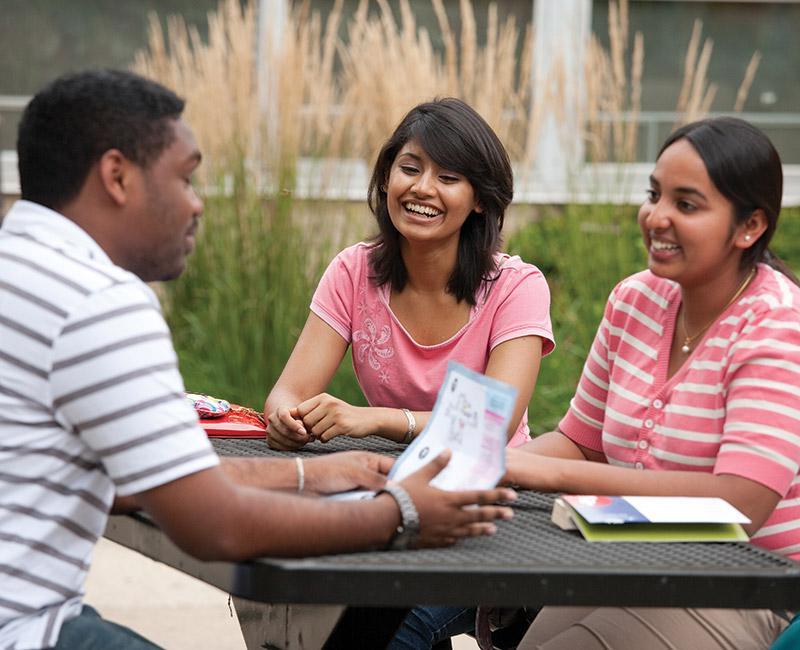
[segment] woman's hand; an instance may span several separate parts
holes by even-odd
[[[282,450],[292,450],[300,448],[312,440],[314,436],[304,424],[296,406],[324,390],[334,375],[347,349],[347,341],[314,313],[310,313],[293,351],[281,375],[267,397],[264,408],[269,423],[268,443],[271,448]]]
[[[298,412],[297,407],[280,407],[267,415],[268,428],[267,435],[267,443],[273,449],[286,451],[299,449],[312,440],[313,436],[308,433]]]
[[[361,438],[378,432],[379,427],[371,416],[369,407],[359,407],[353,406],[342,400],[325,393],[321,393],[299,404],[296,409],[299,418],[307,431],[322,442],[327,442],[337,436],[344,435],[357,438]]]

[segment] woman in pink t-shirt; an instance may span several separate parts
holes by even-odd
[[[766,136],[752,125],[736,118],[716,118],[689,124],[672,133],[660,151],[638,219],[648,254],[648,270],[627,278],[613,289],[574,397],[558,429],[508,453],[509,479],[527,488],[579,494],[711,496],[724,498],[752,520],[747,527],[753,543],[800,560],[800,410],[796,407],[800,382],[800,289],[793,274],[767,250],[778,221],[782,194],[782,168],[777,152]],[[519,648],[766,648],[786,624],[785,617],[768,610],[633,608],[544,608]]]
[[[460,100],[449,98],[417,105],[405,117],[378,154],[367,195],[380,232],[372,241],[345,248],[330,264],[312,300],[311,313],[284,370],[265,402],[269,424],[268,443],[276,449],[297,449],[316,437],[324,442],[341,435],[360,437],[378,435],[406,444],[425,427],[450,359],[517,387],[518,396],[509,431],[510,445],[521,445],[529,439],[526,409],[534,388],[542,356],[554,348],[549,313],[549,290],[539,269],[499,252],[504,213],[512,197],[512,172],[507,153],[492,129],[474,110]],[[324,392],[350,345],[357,378],[370,406],[358,408]]]

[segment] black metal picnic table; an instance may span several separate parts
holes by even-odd
[[[742,608],[800,609],[800,564],[745,543],[588,543],[575,532],[563,531],[549,521],[553,495],[521,490],[512,521],[500,522],[495,536],[462,540],[451,548],[398,551],[373,551],[298,559],[260,558],[241,563],[201,562],[178,550],[145,515],[111,517],[106,537],[218,587],[242,599],[271,605],[251,607],[249,613],[239,612],[243,627],[251,627],[253,647],[271,647],[302,648],[319,647],[346,607],[396,608],[400,611],[416,604],[475,606],[483,603],[497,606],[542,605],[671,606]],[[307,457],[356,448],[397,456],[404,447],[377,437],[363,440],[337,439],[327,444],[314,443],[293,454]],[[212,444],[220,455],[271,456],[287,453],[270,450],[263,440],[215,439]],[[238,600],[237,610],[247,609]]]

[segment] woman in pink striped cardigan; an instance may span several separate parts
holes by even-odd
[[[555,431],[542,435],[516,451],[509,451],[509,480],[522,486],[541,490],[585,494],[667,495],[717,496],[727,500],[752,519],[748,531],[755,544],[800,560],[800,408],[800,289],[793,274],[767,248],[777,224],[782,195],[782,167],[774,146],[760,130],[737,118],[716,118],[693,123],[676,130],[661,148],[638,219],[648,256],[648,269],[621,281],[612,291],[570,408]],[[534,623],[520,648],[766,648],[786,625],[785,618],[774,611],[644,608],[544,608]]]

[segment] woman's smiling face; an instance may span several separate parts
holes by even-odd
[[[472,185],[462,174],[441,168],[434,162],[415,140],[411,140],[400,149],[392,165],[387,183],[387,207],[392,223],[401,235],[409,241],[445,242],[451,240],[457,243],[461,227],[473,210],[480,212]]]
[[[727,269],[737,270],[742,250],[735,245],[737,227],[734,227],[734,206],[713,184],[702,159],[687,139],[681,139],[669,146],[660,156],[651,175],[647,199],[639,210],[638,219],[648,256],[648,266],[654,274],[679,282],[683,286],[693,286],[718,275]]]

